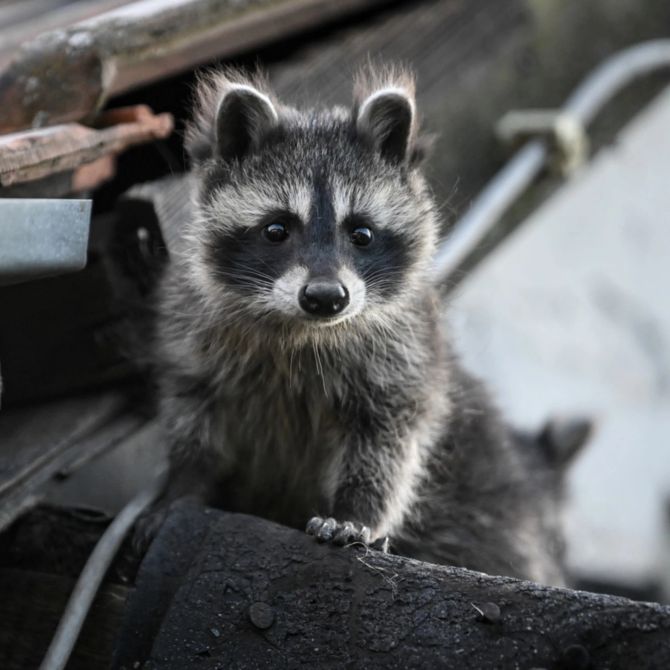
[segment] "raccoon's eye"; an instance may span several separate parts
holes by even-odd
[[[264,234],[267,239],[272,242],[281,242],[285,240],[288,236],[288,232],[285,225],[282,223],[276,222],[266,225],[264,228]]]
[[[297,229],[300,225],[300,218],[290,211],[278,210],[267,213],[260,222],[261,230],[262,235],[270,242],[275,244],[286,241],[289,237],[292,230]]]
[[[366,246],[370,244],[373,239],[373,235],[372,231],[369,227],[365,226],[360,226],[355,228],[354,228],[350,235],[350,238],[353,244],[357,246]]]
[[[275,221],[277,222],[270,223],[263,228],[263,234],[268,240],[274,243],[282,242],[288,238],[289,234],[286,226],[283,222]]]

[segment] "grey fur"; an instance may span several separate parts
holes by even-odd
[[[537,444],[517,438],[500,419],[479,384],[462,371],[450,347],[428,271],[440,225],[436,207],[418,165],[419,148],[413,82],[407,74],[390,69],[359,76],[353,109],[299,111],[279,104],[263,82],[229,71],[210,75],[200,86],[198,108],[186,139],[194,164],[194,217],[187,227],[183,248],[167,269],[160,291],[156,365],[160,384],[160,411],[171,448],[171,479],[167,498],[195,492],[207,502],[303,528],[312,515],[333,516],[341,525],[310,525],[310,532],[345,539],[383,540],[386,535],[397,552],[425,560],[553,583],[562,582],[557,504],[561,474],[541,458]],[[352,299],[340,318],[323,321],[306,318],[296,306],[299,286],[316,276],[345,284]],[[290,242],[275,249],[262,241],[264,216],[290,216]],[[359,214],[376,235],[369,251],[353,247],[346,226],[358,226]]]

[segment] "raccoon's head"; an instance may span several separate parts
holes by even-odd
[[[201,84],[195,121],[188,130],[187,143],[199,180],[198,215],[191,232],[192,273],[204,294],[242,318],[248,316],[256,323],[279,324],[314,333],[340,324],[380,320],[404,309],[426,282],[438,228],[434,204],[418,168],[421,150],[417,142],[417,119],[412,78],[401,72],[367,73],[356,82],[354,108],[302,112],[280,104],[262,81],[227,72],[211,75]]]

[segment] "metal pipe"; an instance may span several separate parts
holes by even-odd
[[[474,202],[466,214],[456,223],[445,241],[438,248],[434,261],[434,270],[436,274],[436,283],[443,285],[445,290],[449,290],[449,280],[508,209],[523,193],[545,165],[549,152],[547,143],[543,140],[533,140],[520,149],[506,165],[504,169],[498,172]]]
[[[549,156],[549,148],[546,140],[536,139],[529,142],[518,151],[502,170],[497,173],[454,227],[438,249],[433,264],[434,282],[447,292],[454,282],[449,281],[509,208],[536,178],[546,163]],[[611,98],[634,79],[658,69],[670,66],[670,39],[659,39],[634,46],[613,55],[596,68],[571,94],[561,110],[585,127]]]
[[[621,90],[637,78],[646,75],[655,70],[670,66],[670,39],[658,39],[636,45],[615,54],[598,66],[571,94],[564,105],[565,110],[576,117],[585,125],[591,122],[604,105]]]
[[[113,559],[125,536],[136,520],[155,500],[162,488],[163,477],[159,475],[149,488],[139,494],[124,507],[107,529],[98,542],[87,562],[75,586],[51,643],[40,666],[40,670],[64,670],[98,589]]]

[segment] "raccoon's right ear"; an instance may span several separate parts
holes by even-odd
[[[230,84],[218,104],[215,117],[215,139],[217,155],[224,160],[241,159],[246,155],[259,149],[263,140],[278,123],[278,114],[272,102],[268,96],[248,84]]]
[[[371,141],[376,150],[387,160],[393,163],[403,163],[411,156],[414,131],[415,107],[414,100],[404,89],[395,87],[388,87],[374,92],[362,101],[357,111],[356,127],[360,135]]]
[[[536,437],[536,441],[539,445],[546,459],[558,469],[564,469],[589,440],[594,432],[594,421],[590,418],[583,416],[573,417],[555,417],[547,421]]]

